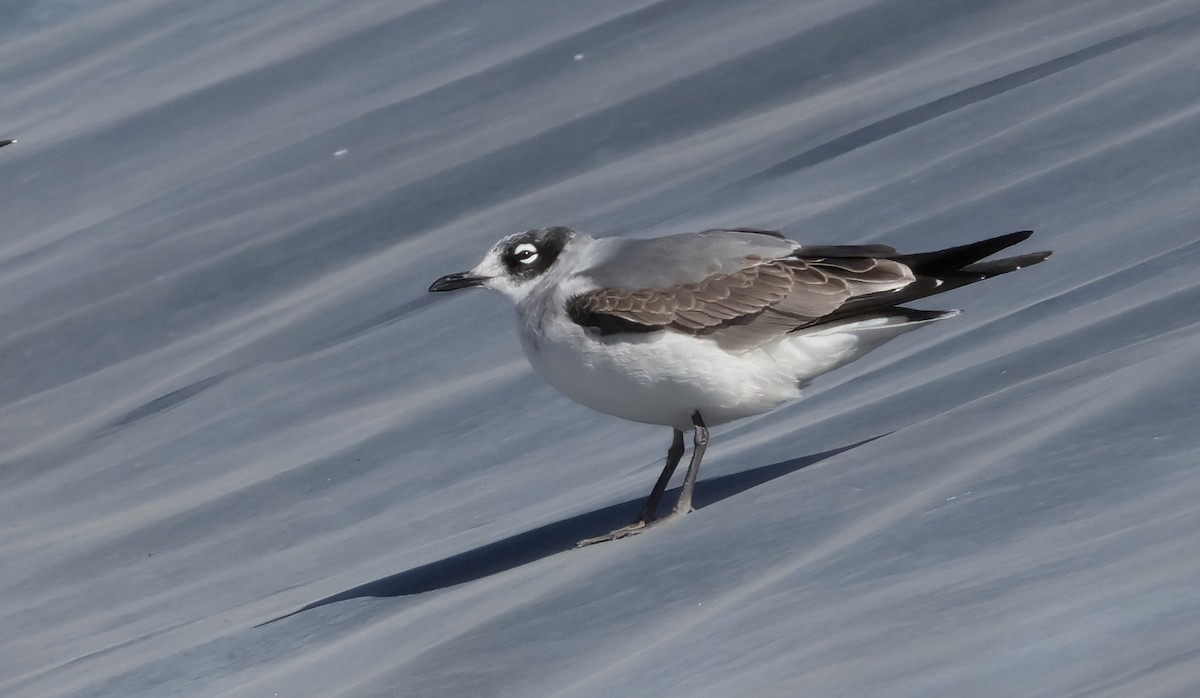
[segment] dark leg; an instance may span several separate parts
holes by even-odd
[[[708,441],[708,431],[699,412],[695,411],[691,417],[695,428],[694,433],[694,445],[691,459],[680,494],[672,515],[683,515],[693,511],[692,500],[694,488],[698,475],[700,464],[706,449]]]
[[[637,520],[638,523],[647,524],[655,519],[657,507],[674,472],[684,453],[684,433],[676,429],[674,433],[673,442],[668,451],[666,463],[658,479]]]
[[[578,543],[579,547],[639,534],[653,524],[669,521],[692,511],[692,496],[700,465],[708,440],[708,431],[698,411],[691,416],[695,429],[693,453],[678,502],[670,515],[662,519],[655,519],[656,510],[669,481],[684,453],[683,432],[675,429],[673,442],[668,452],[667,462],[637,520],[632,524],[598,537],[583,540]]]
[[[656,510],[672,475],[681,459],[684,451],[684,436],[682,431],[675,429],[672,444],[668,451],[666,463],[650,495],[637,519],[632,524],[615,530],[605,535],[579,541],[577,546],[581,547],[601,542],[618,539],[638,534],[656,521]]]

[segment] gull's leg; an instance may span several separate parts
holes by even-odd
[[[682,431],[675,429],[672,444],[668,451],[666,464],[659,477],[636,522],[644,525],[648,524],[656,518],[656,509],[674,472],[684,453],[684,436]]]
[[[708,441],[708,431],[699,412],[695,411],[691,417],[695,428],[694,433],[694,445],[691,459],[677,503],[671,516],[683,515],[693,511],[692,500],[694,488],[698,475],[700,464],[706,449]]]
[[[581,547],[601,542],[618,539],[638,534],[653,524],[669,521],[693,511],[692,497],[700,466],[708,441],[708,431],[699,412],[695,411],[692,416],[694,428],[694,444],[692,456],[678,501],[672,513],[663,519],[655,519],[655,511],[673,473],[682,457],[684,448],[682,431],[675,429],[672,445],[668,452],[667,462],[638,518],[634,523],[601,536],[582,540],[576,546]]]
[[[672,444],[668,451],[666,464],[642,510],[635,522],[604,535],[579,541],[578,547],[626,537],[639,533],[655,521],[655,512],[672,475],[681,459],[684,451],[684,436],[682,431],[675,429]]]

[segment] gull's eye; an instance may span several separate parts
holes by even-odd
[[[536,246],[530,243],[521,243],[514,248],[513,255],[516,260],[523,264],[530,264],[538,255],[538,251]]]

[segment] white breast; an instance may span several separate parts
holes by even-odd
[[[826,327],[814,332],[794,332],[748,352],[730,353],[710,339],[673,331],[603,335],[572,322],[565,312],[567,299],[589,288],[586,279],[564,273],[550,273],[527,295],[518,300],[519,336],[530,363],[545,380],[568,397],[595,410],[634,421],[666,425],[683,430],[692,428],[691,415],[698,410],[709,427],[764,412],[800,396],[802,386],[813,378],[856,359],[894,337],[920,325],[900,318],[879,318]]]
[[[518,305],[521,343],[532,366],[550,384],[570,398],[597,411],[638,422],[667,425],[684,431],[692,427],[691,415],[698,410],[709,427],[767,411],[798,397],[805,382],[854,360],[892,338],[923,323],[906,323],[888,319],[875,319],[826,328],[817,332],[789,334],[760,348],[742,353],[729,353],[707,338],[670,331],[602,336],[571,321],[547,299]]]
[[[680,429],[690,429],[692,412],[699,411],[709,426],[770,410],[784,401],[799,396],[799,386],[773,361],[753,361],[746,357],[732,357],[707,340],[695,340],[675,333],[661,332],[615,340],[585,336],[581,327],[567,336],[522,334],[523,345],[532,365],[545,380],[572,399],[601,412],[639,422],[668,425]]]

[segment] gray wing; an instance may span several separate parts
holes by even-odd
[[[750,349],[798,329],[864,317],[895,315],[912,319],[930,319],[940,314],[936,311],[913,311],[900,304],[950,290],[1045,261],[1052,254],[1047,250],[987,261],[981,260],[1031,237],[1032,231],[1024,230],[934,252],[903,254],[882,245],[805,247],[786,241],[744,243],[755,249],[738,260],[731,251],[713,271],[697,279],[698,264],[688,269],[686,274],[663,272],[664,278],[682,277],[683,281],[659,286],[633,282],[653,275],[628,277],[626,287],[604,286],[569,299],[566,310],[575,323],[607,333],[626,332],[674,331],[709,336],[730,351]],[[713,244],[715,249],[734,240],[750,240],[751,231],[697,233],[724,240]],[[768,245],[782,242],[793,245],[791,253],[771,257],[759,253]],[[653,263],[666,267],[668,259],[658,258]]]
[[[809,256],[809,250],[788,241],[764,237],[773,243],[788,242],[787,252],[775,245],[771,257],[760,254],[769,245],[758,241],[741,242],[749,236],[718,233],[722,243],[734,241],[728,250],[745,253],[739,258],[724,257],[710,267],[702,267],[703,260],[691,259],[684,273],[666,256],[652,260],[652,266],[676,268],[652,273],[629,274],[622,285],[605,285],[570,299],[567,310],[574,321],[606,333],[666,330],[709,336],[731,351],[751,349],[789,332],[820,322],[859,298],[864,300],[907,287],[916,280],[908,266],[890,259],[862,256],[869,252],[895,251],[884,246],[811,248],[822,256]],[[687,278],[667,285],[637,284],[631,279],[658,280]],[[698,275],[698,270],[716,270]]]
[[[712,230],[647,239],[600,238],[594,241],[590,248],[594,256],[579,273],[589,278],[596,287],[628,291],[652,288],[666,288],[677,285],[700,282],[715,274],[732,274],[740,271],[756,260],[771,260],[789,256],[799,248],[798,244],[772,232],[742,229],[738,230]]]

